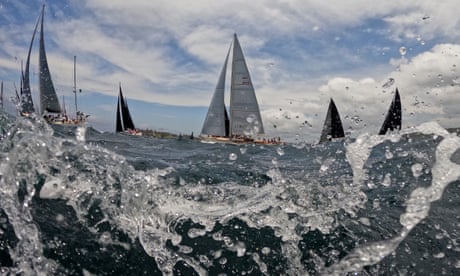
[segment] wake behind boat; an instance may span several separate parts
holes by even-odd
[[[280,139],[263,139],[257,138],[264,135],[264,129],[255,92],[249,72],[241,47],[236,34],[234,34],[234,38],[226,57],[204,122],[200,136],[202,140],[207,142],[238,143],[280,143]],[[225,106],[225,81],[230,50],[233,45],[231,76],[230,101],[230,117]]]

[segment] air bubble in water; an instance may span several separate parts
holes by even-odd
[[[407,53],[407,51],[406,47],[403,46],[399,48],[399,51],[402,57],[403,56]]]
[[[230,153],[229,158],[230,160],[234,161],[238,158],[237,154],[233,153]]]

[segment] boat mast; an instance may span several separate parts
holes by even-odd
[[[78,120],[78,114],[77,97],[76,80],[76,56],[74,56],[74,84],[73,91],[75,98],[75,103],[76,117]]]

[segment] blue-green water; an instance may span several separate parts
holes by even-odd
[[[363,135],[357,138],[321,145],[295,144],[280,146],[205,144],[195,140],[166,140],[98,132],[91,128],[52,127],[33,119],[16,119],[0,115],[0,125],[4,131],[0,145],[0,275],[325,275],[460,275],[460,139],[431,122],[400,134],[385,136]]]

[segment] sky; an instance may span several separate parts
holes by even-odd
[[[67,111],[75,112],[73,97],[73,56],[77,57],[77,88],[83,91],[77,95],[79,109],[90,115],[88,124],[101,131],[114,131],[118,86],[120,82],[137,127],[187,134],[193,132],[199,135],[223,63],[234,33],[238,35],[252,79],[267,135],[287,140],[313,142],[319,139],[330,97],[334,99],[348,135],[355,136],[364,133],[378,133],[397,86],[401,95],[403,111],[403,128],[410,128],[424,122],[435,121],[446,127],[460,127],[460,20],[457,0],[381,1],[365,0],[330,1],[318,0],[155,0],[61,0],[35,1],[0,0],[0,78],[4,83],[6,97],[12,97],[20,79],[21,60],[25,60],[35,23],[39,15],[41,6],[45,3],[45,45],[52,78],[59,97],[65,101]],[[34,100],[38,104],[37,42],[32,53],[31,83]],[[11,102],[6,110],[15,113]]]

